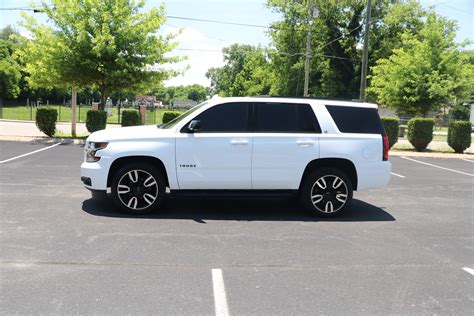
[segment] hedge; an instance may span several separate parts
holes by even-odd
[[[126,126],[134,126],[141,125],[141,119],[139,110],[131,109],[126,109],[122,111],[122,115],[121,126],[125,127]]]
[[[176,111],[165,111],[163,114],[162,119],[162,123],[167,123],[174,119],[175,118],[181,115],[183,113]]]
[[[57,110],[52,108],[38,108],[36,114],[36,124],[40,131],[46,134],[47,136],[52,137],[54,134],[56,129],[56,125],[58,114]]]
[[[86,127],[89,132],[92,133],[96,131],[105,129],[106,125],[107,117],[107,113],[106,111],[98,110],[89,110],[87,113],[86,123]]]
[[[453,148],[456,153],[463,153],[465,149],[469,148],[471,143],[471,123],[468,121],[454,121],[449,124],[448,131],[448,136],[447,140],[449,146]]]
[[[427,118],[413,118],[408,121],[408,126],[407,137],[410,143],[414,146],[417,151],[421,151],[425,149],[432,140],[433,138],[433,134],[434,120]]]
[[[390,148],[398,141],[399,127],[399,120],[398,118],[388,117],[382,117],[381,119],[389,140],[389,148]]]

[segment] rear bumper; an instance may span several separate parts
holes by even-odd
[[[381,161],[379,162],[372,162],[364,164],[357,166],[358,185],[357,190],[360,191],[376,188],[384,187],[388,184],[391,176],[391,161]]]

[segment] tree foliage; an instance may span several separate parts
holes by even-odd
[[[14,58],[13,54],[16,46],[16,43],[12,35],[18,34],[15,30],[9,26],[7,26],[0,31],[0,98],[14,98],[20,93],[20,81],[21,77],[20,66]]]
[[[20,57],[25,61],[28,83],[33,87],[56,87],[61,86],[96,87],[100,92],[103,105],[107,96],[114,92],[127,91],[143,91],[148,84],[159,82],[167,78],[171,73],[156,67],[163,64],[176,61],[178,59],[164,56],[176,46],[171,43],[174,35],[164,37],[156,34],[165,21],[164,7],[153,8],[146,12],[142,10],[144,1],[112,0],[52,0],[51,3],[43,3],[40,8],[48,17],[51,26],[38,24],[33,18],[25,15],[25,26],[32,34],[32,40],[28,41]]]
[[[460,50],[460,46],[454,42],[456,28],[454,22],[448,20],[433,13],[430,13],[418,34],[402,33],[403,45],[399,48],[395,48],[389,57],[378,60],[377,65],[373,67],[372,84],[369,90],[374,93],[381,104],[396,109],[399,113],[425,116],[429,110],[435,110],[442,104],[456,99],[470,96],[474,91],[474,71],[473,64],[469,62],[468,55]]]

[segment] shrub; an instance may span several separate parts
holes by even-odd
[[[107,112],[100,110],[89,110],[87,113],[86,123],[86,127],[89,132],[92,133],[96,131],[105,129],[106,125],[107,117]]]
[[[176,111],[165,111],[163,114],[162,119],[162,123],[167,123],[174,119],[175,118],[181,115],[183,113]]]
[[[413,118],[408,121],[408,127],[407,136],[410,143],[414,146],[417,151],[421,151],[425,149],[432,140],[433,138],[433,134],[434,120],[426,118]]]
[[[388,117],[382,117],[381,119],[389,140],[389,148],[390,148],[398,141],[399,127],[399,120],[398,118]]]
[[[56,109],[50,108],[38,108],[36,112],[36,124],[40,131],[46,134],[47,136],[52,137],[54,134],[56,129],[56,125],[58,114]]]
[[[456,153],[463,153],[465,149],[469,148],[471,143],[471,123],[468,121],[454,121],[449,124],[447,141],[449,146],[453,148]]]
[[[138,110],[132,109],[127,109],[122,111],[122,117],[121,126],[125,127],[126,126],[134,126],[141,125],[141,120],[140,113]]]

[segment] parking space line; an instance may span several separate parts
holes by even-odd
[[[474,160],[464,159],[461,160],[469,162],[474,163]]]
[[[222,271],[221,269],[212,269],[213,288],[215,305],[215,310],[216,316],[228,316],[229,314],[224,283]]]
[[[463,267],[462,269],[472,275],[474,275],[474,269],[469,268],[467,267]]]
[[[465,175],[469,176],[474,177],[474,174],[467,173],[452,169],[443,167],[436,165],[428,163],[410,158],[406,157],[401,157],[401,158],[415,162],[433,167],[449,171]]]
[[[407,178],[405,176],[391,172],[391,174],[401,178]]]
[[[17,159],[30,155],[55,147],[61,144],[61,142],[60,142],[53,145],[44,148],[38,149],[40,150],[35,150],[35,151],[24,154],[14,157],[1,161],[0,160],[0,164],[1,164]]]

